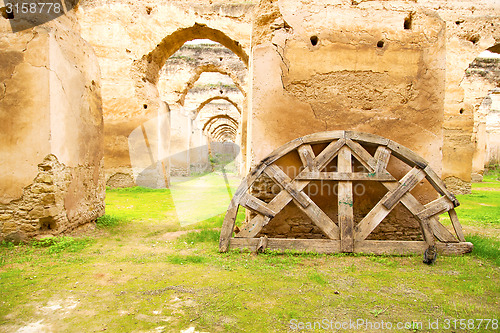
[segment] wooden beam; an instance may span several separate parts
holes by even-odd
[[[389,161],[391,156],[391,151],[387,148],[383,146],[379,146],[376,151],[374,157],[376,161],[376,165],[374,169],[375,173],[388,173],[386,170]]]
[[[427,167],[428,163],[427,161],[409,149],[391,140],[390,140],[387,146],[393,153],[394,157],[395,156],[407,164],[413,167],[417,166],[424,170]]]
[[[370,240],[368,241],[355,242],[355,252],[360,253],[370,253],[379,255],[388,254],[393,254],[402,255],[414,253],[423,253],[428,248],[428,244],[424,241],[386,241]],[[473,244],[468,242],[463,242],[459,243],[435,243],[438,253],[445,255],[459,255],[471,252],[473,248]]]
[[[344,138],[342,138],[337,141],[333,142],[332,142],[315,158],[315,162],[317,170],[321,170],[325,168],[338,154],[338,153],[343,146],[344,146],[346,142]],[[306,171],[313,171],[311,170],[303,170]]]
[[[260,237],[259,242],[256,248],[256,252],[260,253],[264,252],[267,247],[268,241],[268,240],[267,236],[262,236],[264,237]]]
[[[354,230],[353,203],[352,181],[340,181],[338,185],[338,219],[340,231],[341,247],[341,252],[353,252],[354,240],[353,234]],[[346,145],[340,149],[338,160],[338,168],[339,172],[346,173],[352,172],[352,167],[351,150]]]
[[[313,171],[317,171],[317,167],[315,163],[314,162],[315,155],[312,149],[311,145],[306,144],[301,146],[298,149],[299,156],[302,162],[304,167],[308,168],[308,170]]]
[[[249,194],[245,194],[240,201],[240,205],[253,211],[259,214],[269,217],[269,218],[273,218],[277,213],[268,208],[266,203],[263,201]]]
[[[400,185],[388,196],[383,198],[382,203],[386,209],[391,209],[399,202],[403,195],[410,191],[425,177],[425,173],[421,169],[414,167],[411,171],[406,174],[400,181]]]
[[[465,238],[463,234],[462,228],[459,222],[458,217],[455,210],[453,209],[452,209],[448,211],[450,218],[451,221],[458,238],[461,242],[465,242]]]
[[[389,143],[390,140],[386,138],[373,134],[360,132],[352,131],[346,131],[344,136],[346,139],[350,139],[355,141],[359,141],[364,143],[380,145],[385,146]]]
[[[358,143],[349,139],[346,139],[346,144],[352,151],[356,159],[366,168],[370,171],[375,171],[377,166],[377,162],[373,156],[363,147]]]
[[[427,218],[444,213],[454,208],[454,206],[452,202],[445,196],[443,196],[425,205],[425,209],[421,211],[417,214],[419,218],[424,219],[422,218]]]
[[[311,201],[312,201],[307,195],[302,192],[302,189],[298,189],[290,178],[277,166],[273,164],[267,167],[264,172],[279,185],[289,193],[301,206],[305,208],[310,205]]]
[[[397,181],[392,175],[385,173],[360,173],[338,172],[321,172],[317,171],[315,172],[303,172],[294,179],[297,180],[320,180],[343,181]]]
[[[423,241],[383,241],[372,240],[368,241],[354,242],[354,252],[359,253],[382,255],[391,255],[422,254],[428,247],[427,243]],[[340,253],[340,240],[310,239],[267,238],[267,249],[280,251],[291,250],[321,253],[325,254],[334,253]],[[468,242],[463,242],[459,243],[436,243],[437,252],[443,255],[459,255],[471,252],[473,248],[473,244]],[[230,241],[230,248],[247,249],[255,253],[261,241],[259,238],[232,238]]]
[[[446,186],[439,176],[428,166],[423,171],[427,174],[426,178],[436,190],[439,193],[449,198],[453,203],[455,207],[458,207],[460,204],[456,198],[452,193],[447,190]]]

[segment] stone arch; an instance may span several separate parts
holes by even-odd
[[[238,123],[235,119],[228,115],[223,114],[221,115],[216,115],[208,119],[205,123],[202,129],[204,132],[208,127],[209,131],[213,124],[220,120],[225,119],[231,122],[236,127],[238,127]]]
[[[218,141],[225,135],[230,137],[231,141],[235,142],[236,137],[236,133],[235,129],[228,125],[221,125],[213,132],[215,133],[210,135],[210,137],[211,137],[217,141]]]
[[[135,67],[141,75],[140,81],[155,83],[158,82],[159,72],[168,58],[184,45],[188,41],[196,39],[208,39],[217,42],[226,47],[236,54],[248,68],[249,57],[239,42],[234,40],[223,32],[219,30],[211,28],[204,24],[196,23],[192,27],[179,29],[163,39],[156,48],[135,62]]]
[[[225,100],[227,101],[235,107],[240,115],[242,114],[242,112],[239,106],[233,101],[228,97],[224,96],[216,96],[208,99],[201,103],[194,111],[195,115],[194,116],[195,119],[197,117],[199,113],[206,105],[215,100]]]
[[[227,76],[231,78],[231,79],[242,94],[246,97],[246,93],[242,86],[242,85],[237,76],[233,74],[230,70],[224,67],[211,64],[205,64],[198,67],[195,71],[193,75],[186,84],[182,92],[178,102],[180,105],[184,105],[185,100],[186,96],[190,89],[192,89],[197,81],[198,81],[201,75],[206,72],[219,73]]]

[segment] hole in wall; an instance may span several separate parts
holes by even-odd
[[[319,40],[320,39],[316,36],[312,36],[311,35],[310,40],[312,46],[316,46],[318,44]]]
[[[461,114],[463,114],[465,110],[462,108],[459,110],[460,115]]]
[[[220,94],[223,94],[223,90],[220,90]]]
[[[57,229],[57,224],[53,217],[45,217],[39,219],[39,223],[40,231],[44,231],[55,230]]]
[[[458,20],[454,22],[456,23],[454,24],[459,25],[465,21],[463,20]]]
[[[4,7],[0,8],[0,9],[2,17],[4,17],[6,19],[14,19],[14,15],[13,11],[8,12],[6,7]]]
[[[468,35],[467,40],[473,43],[474,44],[478,43],[480,39],[480,35],[478,34],[473,34],[469,36]]]
[[[152,7],[147,6],[146,8],[146,12],[149,16],[150,15],[152,11]]]
[[[221,57],[220,56],[219,61],[223,61],[223,58]]]
[[[384,43],[385,44],[383,40],[381,40],[377,42],[377,47],[380,48],[384,47]]]
[[[143,106],[144,109],[147,109],[148,107],[147,103],[146,105],[145,103]]]
[[[409,13],[409,14],[404,20],[404,29],[407,30],[408,30],[412,28],[413,14],[414,13]]]

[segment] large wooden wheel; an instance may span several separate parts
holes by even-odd
[[[431,261],[436,251],[446,254],[462,254],[472,251],[472,244],[465,241],[454,207],[459,205],[457,199],[446,189],[445,185],[424,159],[415,153],[391,140],[371,134],[346,131],[334,131],[311,134],[294,140],[277,149],[258,164],[241,183],[228,208],[221,231],[219,247],[221,252],[225,252],[230,248],[246,248],[256,252],[267,248],[275,250],[291,249],[324,253],[349,252],[358,252],[380,254],[401,254],[426,252],[427,259]],[[262,229],[266,225],[292,201],[329,239],[301,239],[256,237]],[[383,221],[398,203],[402,204],[420,224],[423,241],[379,240],[366,240],[372,232]],[[354,223],[353,198],[353,181],[378,182],[388,191],[359,222]],[[337,221],[333,221],[303,190],[313,181],[338,181],[337,201],[338,207]],[[267,203],[252,195],[250,191],[255,180],[266,176],[279,185],[280,191],[274,198]],[[275,162],[295,149],[299,155],[303,166],[295,178],[291,179]],[[409,192],[425,178],[437,192],[437,199],[424,205]],[[391,158],[397,158],[412,169],[400,179],[396,179],[386,168]],[[253,217],[233,236],[236,217],[240,205],[255,213]],[[455,235],[439,222],[438,215],[448,211],[454,229]],[[367,172],[353,172],[353,160],[358,160]],[[336,158],[337,164],[335,172],[326,172],[324,168]],[[314,153],[312,146],[319,144],[328,144],[318,155]],[[372,147],[373,155],[366,150],[368,146]]]

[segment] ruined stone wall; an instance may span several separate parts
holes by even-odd
[[[104,213],[104,187],[102,166],[102,105],[100,95],[100,73],[92,48],[81,38],[74,14],[70,13],[43,25],[13,33],[11,28],[25,23],[20,19],[0,18],[0,105],[0,240],[5,239],[21,240],[42,233],[56,234],[74,229],[93,221]]]
[[[90,42],[95,49],[102,72],[104,120],[105,124],[105,164],[107,179],[117,173],[138,175],[142,170],[131,170],[137,162],[131,160],[128,136],[136,129],[146,122],[160,116],[162,100],[157,87],[160,71],[167,59],[187,41],[199,38],[217,41],[234,51],[247,60],[250,46],[251,32],[251,3],[232,1],[164,1],[144,0],[138,1],[110,0],[108,1],[82,1],[77,12],[84,38]],[[158,128],[162,133],[171,129]],[[166,158],[170,154],[166,153],[160,159]],[[177,116],[171,115],[172,120]]]

